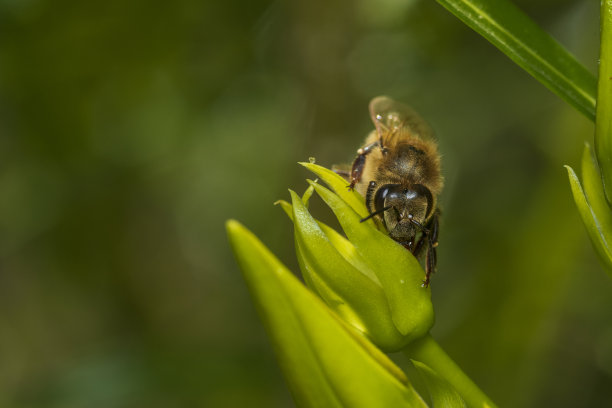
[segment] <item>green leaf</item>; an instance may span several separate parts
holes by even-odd
[[[360,194],[353,190],[348,190],[348,184],[346,180],[331,170],[313,163],[305,162],[299,162],[299,164],[307,168],[318,176],[352,208],[363,217],[367,216],[369,213]]]
[[[590,119],[595,120],[595,96],[596,82],[594,76],[582,65],[562,46],[512,3],[507,0],[436,0],[466,24],[484,37],[544,85]]]
[[[357,191],[348,189],[348,184],[346,180],[331,170],[315,164],[306,162],[300,162],[300,164],[308,169],[318,176],[343,200],[362,218],[364,218],[369,215],[369,212],[365,205],[364,199]],[[367,223],[368,225],[373,226],[379,229],[385,229],[376,222],[376,218],[371,218]]]
[[[373,280],[376,284],[380,285],[378,278],[363,259],[354,246],[343,236],[334,229],[319,220],[316,220],[318,226],[325,234],[332,244],[345,259],[361,272]],[[285,200],[278,200],[275,204],[281,205],[284,211],[293,222],[293,206]],[[314,192],[314,188],[310,187]],[[301,201],[305,201],[303,197]]]
[[[604,183],[605,191],[608,201],[612,203],[612,38],[612,0],[603,0],[601,3],[601,29],[599,79],[598,84],[596,121],[595,132],[595,148]]]
[[[302,201],[306,207],[307,209],[309,205],[309,201],[311,197],[314,192],[314,188],[313,187],[309,185],[309,186],[302,196]],[[318,180],[313,181],[316,183]]]
[[[293,212],[291,204],[284,200],[278,200],[273,204],[276,205],[280,205],[283,210],[290,219],[293,220]]]
[[[360,216],[337,195],[319,184],[311,183],[317,193],[334,212],[348,238],[378,278],[382,286],[391,311],[394,324],[401,334],[412,339],[421,337],[427,333],[433,324],[433,310],[430,289],[421,287],[425,274],[419,263],[409,251],[383,233],[360,222]]]
[[[583,151],[581,167],[582,179],[582,184],[588,203],[602,228],[602,232],[606,235],[606,241],[612,244],[612,212],[606,198],[602,182],[602,178],[599,170],[597,160],[589,144],[585,142],[585,147]]]
[[[431,371],[424,374],[429,375],[433,372],[440,378],[437,380],[430,378],[425,379],[435,407],[438,407],[436,400],[440,397],[444,397],[446,401],[454,400],[457,398],[451,395],[453,388],[469,408],[492,408],[496,406],[493,402],[461,369],[446,353],[430,335],[427,335],[408,345],[404,352],[411,360],[420,362],[426,365]],[[434,395],[437,391],[433,390],[438,388],[444,389],[444,395]],[[448,387],[442,383],[442,379],[448,383]],[[452,406],[463,406],[461,405],[449,405]]]
[[[414,390],[399,368],[363,337],[339,320],[322,301],[304,287],[253,234],[236,221],[230,220],[226,225],[230,241],[249,288],[274,347],[282,369],[298,406],[303,407],[426,407],[425,403]]]
[[[304,329],[298,317],[290,307],[291,299],[287,297],[281,282],[290,274],[267,249],[252,234],[236,221],[230,220],[226,225],[230,240],[248,286],[271,338],[284,373],[297,403],[306,407],[310,406],[315,407],[319,404],[327,404],[331,407],[338,407],[342,406],[331,386],[326,380],[325,374],[317,360],[316,354],[303,333]],[[304,375],[310,375],[310,383],[306,384],[302,379]],[[299,371],[293,367],[300,367]]]
[[[583,184],[581,184],[573,169],[568,166],[566,166],[573,195],[580,214],[589,236],[600,258],[603,262],[609,274],[612,276],[612,251],[610,245],[612,242],[612,214],[606,200],[604,193],[603,186],[597,164],[589,145],[587,143],[584,150],[582,162],[582,170]]]
[[[412,362],[416,368],[424,382],[430,395],[431,400],[434,408],[458,408],[467,407],[464,401],[456,390],[443,378],[425,364],[416,360],[412,360]]]

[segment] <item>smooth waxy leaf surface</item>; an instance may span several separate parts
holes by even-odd
[[[445,403],[456,400],[456,396],[453,396],[452,389],[455,389],[467,406],[471,408],[492,408],[497,407],[491,400],[457,365],[431,336],[427,335],[410,344],[404,352],[411,358],[411,360],[420,362],[426,365],[430,370],[426,372],[421,369],[420,374],[427,376],[424,379],[431,394],[434,407],[437,407],[436,401],[439,397]],[[441,380],[434,379],[433,374],[436,374]],[[444,395],[432,395],[438,392],[443,392]],[[442,379],[449,385],[443,384]]]
[[[298,259],[304,275],[308,276],[315,289],[323,298],[334,309],[346,320],[365,333],[379,346],[387,350],[400,348],[408,341],[396,329],[393,323],[388,303],[381,285],[373,280],[354,266],[340,253],[303,204],[298,195],[291,191],[296,245],[298,253]],[[345,253],[349,254],[356,251],[347,248],[353,244],[345,240],[340,241],[336,235],[335,239],[344,247]],[[324,285],[321,291],[320,282]]]
[[[512,3],[507,0],[436,0],[443,6],[502,51],[510,58],[548,88],[590,119],[595,120],[596,82],[595,77],[562,46]]]
[[[366,217],[369,213],[360,194],[353,190],[348,191],[348,184],[346,180],[331,170],[313,163],[303,162],[298,163],[305,167],[319,177],[355,211],[362,217]]]
[[[431,401],[434,408],[463,408],[467,406],[457,391],[441,376],[425,364],[415,360],[411,360],[419,373],[429,392]]]
[[[373,281],[380,286],[378,279],[374,273],[356,250],[356,248],[342,235],[332,228],[320,221],[316,220],[317,224],[325,234],[332,244],[344,258],[362,273],[369,277]],[[276,203],[280,205],[291,220],[293,221],[293,206],[285,200],[278,200]],[[301,200],[304,201],[304,196]]]
[[[364,199],[357,191],[348,189],[349,183],[343,178],[331,170],[321,166],[311,163],[301,162],[300,164],[315,174],[320,178],[362,218],[364,218],[369,215],[369,212],[365,205]],[[384,230],[384,226],[379,222],[377,218],[372,218],[366,222],[367,225],[375,227],[380,230]]]

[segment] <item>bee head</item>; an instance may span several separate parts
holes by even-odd
[[[419,184],[408,187],[398,184],[385,184],[376,190],[374,197],[374,214],[381,214],[386,227],[391,237],[399,241],[407,240],[415,236],[419,228],[423,229],[423,224],[431,213],[433,205],[433,198],[431,192],[425,187]]]

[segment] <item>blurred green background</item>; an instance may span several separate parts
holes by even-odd
[[[294,1],[180,1],[159,3],[140,1],[7,0],[0,2],[0,407],[287,407],[294,406],[227,243],[223,222],[234,217],[251,229],[295,272],[291,223],[272,202],[288,196],[288,186],[302,192],[310,175],[295,163],[314,156],[321,165],[349,162],[371,126],[366,106],[371,98],[384,93],[412,105],[431,123],[438,135],[446,180],[438,271],[432,283],[437,320],[433,334],[450,355],[500,406],[541,407],[603,406],[612,403],[612,284],[595,257],[572,200],[563,163],[578,167],[583,143],[592,139],[593,124],[570,108],[432,0]],[[516,3],[595,72],[598,52],[599,2],[592,0],[521,0]],[[313,203],[313,212],[326,221],[332,217],[323,205]]]

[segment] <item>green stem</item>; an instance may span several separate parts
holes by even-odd
[[[493,408],[497,406],[491,400],[461,369],[446,353],[434,339],[428,333],[428,335],[410,344],[404,351],[409,358],[419,361],[425,364],[435,371],[452,385],[461,396],[469,407],[477,408],[488,407]]]
[[[600,59],[596,116],[595,139],[595,148],[598,161],[600,166],[606,194],[608,202],[612,204],[612,38],[612,0],[605,0],[601,2],[601,23]]]

